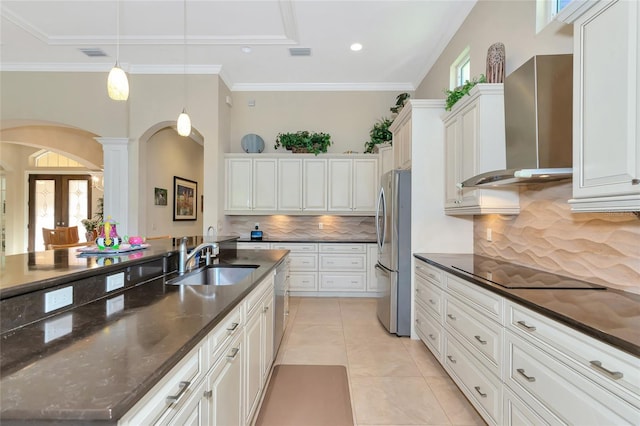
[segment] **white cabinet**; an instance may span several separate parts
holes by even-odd
[[[342,292],[364,292],[366,289],[366,279],[367,257],[365,244],[330,244],[327,243],[319,245],[319,274],[320,278],[319,287],[320,290]]]
[[[640,113],[640,6],[637,1],[615,0],[602,0],[597,2],[585,2],[583,9],[566,17],[561,16],[562,20],[573,24],[574,33],[573,132],[573,198],[570,202],[573,211],[640,211],[640,128],[638,124]]]
[[[414,298],[415,330],[418,336],[438,359],[487,423],[496,425],[579,424],[637,424],[640,419],[640,359],[619,350],[458,277],[435,268],[419,259],[415,260],[416,293]]]
[[[278,211],[301,211],[303,207],[303,159],[281,158],[278,161]]]
[[[263,159],[255,158],[227,158],[225,162],[226,188],[226,196],[225,211],[273,211],[277,209],[277,160],[272,158]]]
[[[306,294],[298,292],[316,292],[318,289],[317,283],[318,277],[318,245],[313,243],[272,243],[271,248],[278,249],[290,250],[289,258],[290,264],[290,281],[289,290],[295,294]]]
[[[393,148],[391,144],[378,144],[378,155],[379,175],[381,176],[390,170],[394,169],[394,165]]]
[[[329,190],[328,197],[329,201],[328,210],[336,212],[342,212],[375,213],[377,198],[378,173],[377,168],[378,163],[376,159],[329,159],[328,163],[329,171]]]
[[[375,267],[377,263],[378,255],[378,244],[367,244],[367,277],[366,292],[377,292],[379,289],[377,284],[377,280],[375,271]]]
[[[393,150],[394,168],[399,169],[411,169],[413,135],[411,110],[412,110],[411,100],[409,100],[400,113],[394,120],[389,129],[393,135]]]
[[[323,159],[303,159],[303,210],[311,212],[316,211],[327,211],[327,161]]]
[[[470,91],[469,96],[465,96],[454,105],[451,111],[442,116],[445,130],[445,213],[453,215],[467,215],[497,213],[506,214],[519,214],[519,198],[518,189],[492,189],[460,188],[459,183],[477,174],[494,170],[504,169],[506,165],[505,135],[503,84],[478,84]]]
[[[242,392],[243,386],[244,334],[239,332],[236,337],[229,346],[227,352],[214,365],[207,378],[207,390],[205,394],[210,403],[208,422],[203,424],[214,426],[243,425],[243,396]]]

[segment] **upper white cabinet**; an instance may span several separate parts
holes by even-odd
[[[329,187],[328,200],[328,211],[349,211],[363,213],[374,213],[376,208],[377,195],[378,173],[377,169],[378,165],[377,159],[329,159],[328,164],[329,169],[328,178]]]
[[[574,167],[572,211],[640,211],[640,126],[637,121],[640,114],[640,64],[640,7],[638,1],[603,0],[596,2],[586,2],[579,8],[560,15],[559,19],[574,25],[574,40],[573,169]]]
[[[393,147],[389,144],[382,144],[378,146],[378,163],[379,175],[381,176],[394,168]]]
[[[494,213],[509,214],[519,214],[519,197],[517,189],[509,188],[493,189],[459,188],[461,182],[475,175],[494,170],[504,169],[506,165],[504,108],[503,84],[478,84],[470,91],[469,96],[465,96],[456,103],[451,110],[442,117],[445,129],[445,213],[452,215],[469,215]]]
[[[411,169],[413,132],[412,123],[412,101],[408,101],[403,108],[398,116],[394,120],[389,129],[393,135],[393,152],[394,168],[405,169]]]
[[[304,154],[274,155],[226,154],[225,159],[225,214],[237,215],[256,214],[298,214],[375,215],[377,189],[379,180],[378,167],[378,155],[327,155],[320,157]]]
[[[259,159],[245,158],[229,158],[225,160],[226,182],[226,195],[225,210],[232,211],[270,211],[276,209],[277,181],[277,160],[272,158]]]

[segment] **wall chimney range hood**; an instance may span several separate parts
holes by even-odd
[[[505,78],[504,89],[505,112],[506,162],[507,169],[492,171],[480,174],[466,180],[459,185],[461,188],[471,187],[518,185],[536,183],[543,183],[572,178],[572,154],[573,54],[541,55],[535,56]]]

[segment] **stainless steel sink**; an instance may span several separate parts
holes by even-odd
[[[242,281],[246,278],[260,266],[258,265],[220,265],[219,264],[206,266],[167,281],[166,284],[173,285],[213,285],[220,286],[233,285]]]

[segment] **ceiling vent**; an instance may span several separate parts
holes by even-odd
[[[311,54],[311,49],[309,48],[289,48],[290,54],[292,56],[310,56]]]
[[[104,57],[108,56],[102,49],[98,48],[80,48],[79,50],[83,53],[89,57]]]

